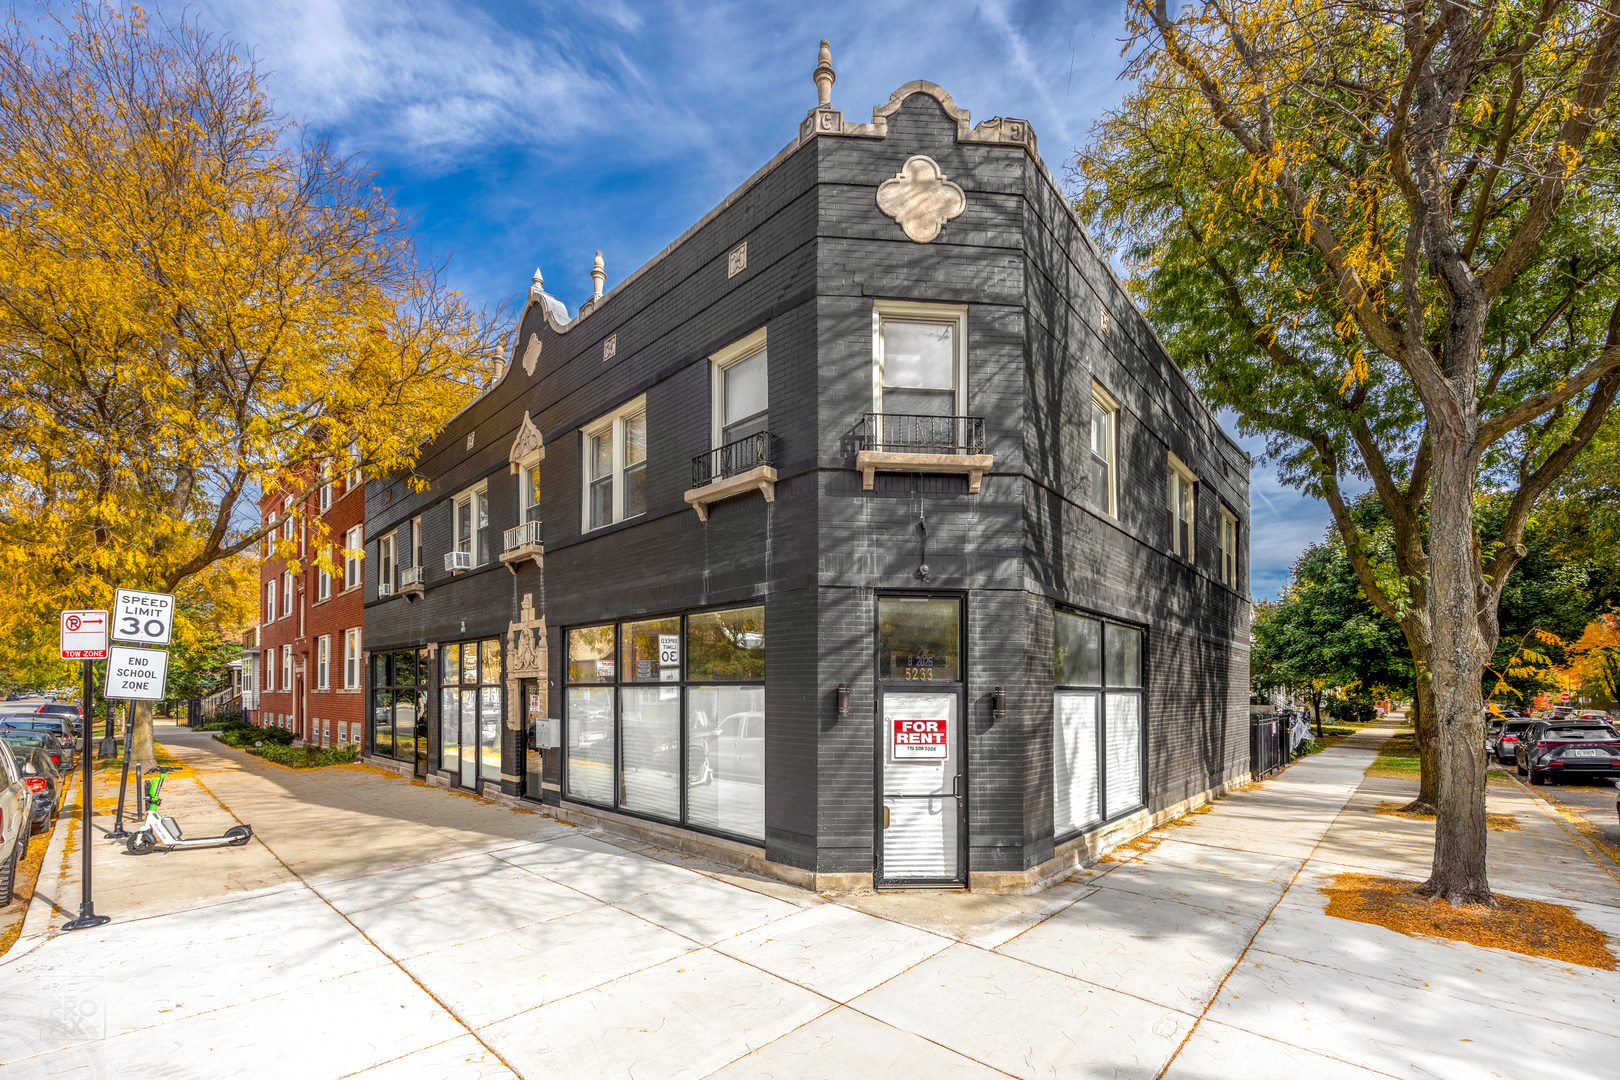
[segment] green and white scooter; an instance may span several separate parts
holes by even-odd
[[[226,845],[244,846],[252,837],[251,825],[235,825],[219,836],[185,839],[180,827],[173,817],[159,814],[157,808],[160,804],[160,794],[166,773],[176,770],[174,766],[158,766],[153,771],[156,775],[145,778],[138,784],[137,791],[146,804],[144,823],[126,839],[126,848],[130,854],[144,855],[162,846],[172,849],[177,848]]]

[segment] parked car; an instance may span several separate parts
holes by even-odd
[[[76,764],[78,741],[70,729],[69,722],[62,718],[50,718],[35,716],[0,715],[0,729],[49,732],[58,738],[68,753],[67,769]]]
[[[12,746],[12,751],[23,777],[24,785],[31,794],[30,831],[35,832],[49,828],[54,820],[65,786],[62,781],[62,771],[52,763],[51,757],[43,748],[21,751]]]
[[[24,782],[24,778],[8,746],[0,741],[0,907],[9,905],[12,900],[16,869],[26,847],[31,822],[33,797]]]
[[[36,708],[36,714],[62,718],[70,722],[75,734],[82,725],[82,712],[78,704],[47,703]]]
[[[20,701],[25,699],[25,695],[19,692],[12,692],[7,695],[5,699],[7,702],[16,701]]]
[[[12,747],[14,753],[19,757],[35,748],[42,748],[50,758],[53,768],[65,772],[70,769],[73,756],[71,748],[65,745],[55,732],[5,727],[0,727],[0,739]]]
[[[1525,731],[1538,722],[1524,719],[1511,719],[1503,722],[1492,751],[1497,763],[1506,765],[1514,763],[1517,745]]]
[[[1487,723],[1485,742],[1488,756],[1494,753],[1496,743],[1501,731],[1504,721],[1503,719],[1489,719]]]
[[[1569,775],[1620,777],[1620,734],[1605,722],[1573,720],[1537,721],[1520,739],[1516,748],[1516,763],[1518,774],[1527,776],[1531,785],[1541,785],[1551,778]]]

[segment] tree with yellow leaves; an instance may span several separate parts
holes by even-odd
[[[258,519],[260,491],[305,492],[324,470],[408,468],[421,444],[492,376],[505,340],[500,319],[466,304],[415,251],[408,222],[361,166],[274,112],[254,62],[196,26],[83,0],[37,33],[13,15],[0,42],[0,449],[7,479],[0,491],[0,645],[20,667],[49,652],[59,608],[108,606],[115,586],[179,592],[184,600],[219,584],[231,592],[257,541],[283,523]],[[136,754],[152,760],[149,713],[137,730]]]
[[[1455,902],[1492,903],[1486,867],[1482,678],[1499,640],[1498,600],[1525,547],[1531,509],[1598,430],[1620,387],[1620,281],[1616,274],[1617,116],[1613,94],[1620,71],[1620,0],[1401,0],[1203,0],[1168,13],[1162,0],[1130,0],[1129,94],[1100,121],[1076,168],[1086,187],[1076,206],[1123,257],[1145,311],[1212,403],[1236,410],[1244,432],[1264,432],[1286,479],[1328,501],[1365,596],[1401,628],[1415,661],[1425,782],[1419,798],[1439,813],[1428,893]],[[1346,506],[1345,482],[1370,481],[1393,523],[1394,559],[1374,554]],[[1510,505],[1494,535],[1481,535],[1476,497],[1502,492]]]
[[[1620,703],[1620,615],[1607,612],[1588,624],[1579,640],[1569,647],[1567,651],[1570,662],[1569,675],[1577,685],[1598,688],[1612,704]]]

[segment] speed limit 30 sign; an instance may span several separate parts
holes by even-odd
[[[123,589],[116,590],[112,621],[111,636],[114,640],[153,645],[169,645],[172,633],[175,599],[174,595]]]

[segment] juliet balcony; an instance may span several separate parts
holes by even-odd
[[[986,450],[984,417],[969,416],[866,413],[856,466],[863,476],[863,489],[873,490],[875,472],[885,471],[940,474],[967,474],[970,493],[979,493],[983,475],[992,469],[994,458]]]
[[[707,521],[709,507],[716,502],[758,489],[767,502],[774,502],[774,486],[777,479],[773,450],[775,441],[768,431],[754,434],[694,457],[692,463],[692,488],[684,494],[685,501],[693,506],[701,521]]]
[[[532,559],[537,566],[543,566],[543,523],[539,520],[531,520],[504,532],[503,551],[499,559],[515,574],[516,564],[526,559]]]

